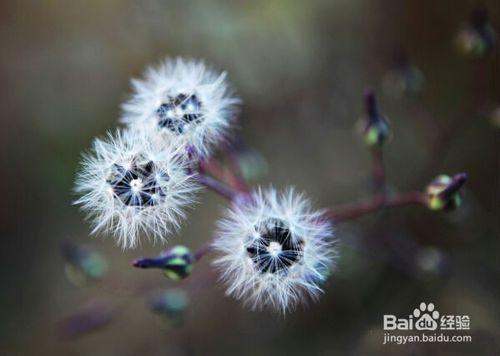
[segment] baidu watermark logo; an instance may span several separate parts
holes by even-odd
[[[391,343],[404,344],[408,342],[471,342],[471,336],[458,333],[453,335],[449,335],[444,333],[427,333],[434,331],[446,331],[453,330],[457,331],[470,330],[470,317],[467,315],[441,315],[433,303],[427,303],[423,302],[407,317],[400,318],[394,315],[384,315],[383,320],[383,327],[385,331],[422,331],[422,334],[392,334],[388,332],[384,333],[384,339],[383,344]]]

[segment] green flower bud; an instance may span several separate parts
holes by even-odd
[[[404,95],[410,97],[416,96],[422,92],[425,81],[423,74],[416,66],[409,66],[404,68],[396,68],[389,71],[384,75],[383,82],[382,84],[385,92],[397,97]]]
[[[431,210],[438,211],[447,211],[456,209],[461,205],[462,197],[460,190],[467,178],[466,174],[462,173],[451,177],[447,175],[440,175],[433,180],[426,188],[427,200],[427,205]]]
[[[179,245],[167,250],[159,256],[154,258],[141,258],[133,262],[133,266],[140,268],[157,268],[162,269],[165,276],[176,281],[183,279],[190,275],[195,261],[194,257],[188,248],[184,246]]]
[[[365,142],[369,147],[376,148],[382,147],[382,145],[390,138],[391,130],[389,124],[386,118],[378,112],[375,97],[372,91],[367,91],[365,94],[365,102],[366,116],[361,121],[361,131]]]
[[[463,27],[459,32],[456,39],[456,43],[459,50],[465,55],[472,57],[483,57],[490,53],[494,46],[496,39],[496,35],[495,31],[488,21],[488,14],[486,8],[480,7],[473,12],[471,19],[468,24]]]
[[[173,280],[180,280],[185,278],[190,275],[193,268],[194,258],[190,251],[187,247],[178,245],[171,249],[167,254],[168,257],[166,258],[164,266],[164,275],[169,278]]]
[[[183,289],[175,288],[156,295],[149,300],[149,303],[151,310],[158,314],[167,318],[170,322],[178,323],[182,321],[182,318],[186,310],[189,305],[189,298],[187,294]]]
[[[390,135],[390,130],[387,124],[383,122],[379,122],[379,123],[372,125],[367,126],[364,133],[364,140],[367,145],[371,147],[381,147],[386,141]]]
[[[268,170],[267,163],[263,156],[258,152],[249,148],[246,149],[246,150],[238,152],[236,157],[238,165],[244,179],[248,181],[255,181],[261,178],[266,175]]]
[[[104,274],[107,268],[106,262],[103,259],[98,253],[92,252],[83,258],[81,262],[81,267],[85,274],[91,278],[96,279],[101,279]]]
[[[92,280],[97,280],[102,278],[105,274],[107,270],[107,263],[99,253],[88,248],[68,242],[64,242],[61,246],[61,251],[66,264],[65,265],[65,273],[69,280],[74,284],[78,286],[82,286]]]

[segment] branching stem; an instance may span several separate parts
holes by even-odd
[[[378,196],[368,200],[350,204],[334,209],[330,212],[330,217],[336,222],[351,220],[376,211],[387,208],[400,207],[410,205],[417,205],[425,203],[425,195],[420,192],[412,192],[392,197]]]

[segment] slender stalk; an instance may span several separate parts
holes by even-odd
[[[211,159],[207,161],[200,162],[200,171],[206,171],[215,177],[224,182],[228,185],[239,191],[247,192],[249,190],[246,182],[241,176],[237,168],[233,163],[235,162],[230,162],[231,164],[231,169],[228,169],[223,166],[216,160]],[[231,161],[235,158],[231,159]],[[230,155],[230,153],[227,154]]]
[[[372,155],[373,169],[374,189],[376,194],[380,194],[383,198],[386,194],[385,186],[386,182],[386,176],[383,156],[383,152],[381,148],[373,148],[371,151]]]
[[[335,209],[330,212],[330,216],[335,222],[351,220],[376,211],[387,208],[400,207],[410,205],[417,205],[425,203],[425,195],[420,192],[412,192],[392,197],[378,196],[368,200],[345,205]]]
[[[199,166],[200,173],[201,172],[206,172],[212,175],[218,179],[225,182],[226,184],[231,185],[225,179],[226,173],[224,168],[220,163],[213,159],[210,159],[206,161],[200,161]]]
[[[224,183],[223,183],[212,177],[202,173],[198,173],[194,176],[198,181],[209,189],[215,192],[228,200],[232,201],[238,193],[232,188]]]
[[[225,152],[228,160],[232,179],[236,188],[242,191],[249,192],[250,188],[247,181],[243,178],[241,170],[237,160],[236,154],[234,150],[230,150]]]
[[[211,245],[212,241],[212,239],[204,244],[194,253],[194,257],[197,263],[200,260],[207,254],[211,251],[212,247]]]
[[[163,268],[165,263],[165,257],[161,256],[153,258],[141,258],[134,261],[132,265],[135,267],[142,268]]]

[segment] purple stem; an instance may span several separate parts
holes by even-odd
[[[380,194],[383,198],[386,194],[385,186],[386,176],[383,156],[383,152],[381,148],[373,148],[372,151],[373,170],[373,174],[375,193]]]
[[[195,252],[194,256],[196,261],[197,261],[201,260],[204,256],[210,252],[212,248],[211,243],[212,245],[212,241],[209,241],[203,245]]]
[[[366,201],[350,204],[337,208],[330,213],[330,217],[336,222],[354,219],[379,210],[392,207],[397,207],[409,205],[417,205],[425,203],[425,194],[420,192],[412,192],[393,197],[389,197],[379,196]]]
[[[445,199],[448,199],[454,194],[459,191],[462,186],[463,186],[467,179],[467,174],[465,173],[459,173],[454,176],[453,175],[452,181],[445,190],[443,190],[439,195]]]
[[[231,201],[234,199],[237,194],[234,190],[225,184],[209,176],[202,173],[199,173],[194,176],[200,183],[204,185],[211,190]]]
[[[161,256],[153,258],[141,258],[134,261],[133,264],[134,267],[143,268],[163,268],[163,267],[165,263],[165,257]]]
[[[364,94],[365,108],[366,112],[370,121],[374,119],[378,116],[378,112],[376,100],[374,92],[370,89],[366,89]]]

